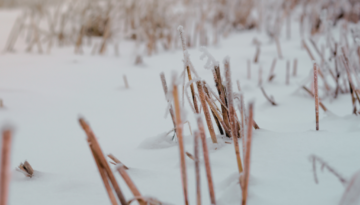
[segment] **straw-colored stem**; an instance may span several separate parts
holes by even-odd
[[[293,76],[296,76],[297,74],[297,66],[298,62],[297,58],[294,59],[293,68]]]
[[[227,58],[224,61],[225,72],[227,85],[227,95],[229,110],[229,114],[231,129],[231,136],[233,139],[236,157],[238,168],[239,173],[241,173],[243,170],[240,154],[239,146],[238,141],[238,135],[237,137],[238,131],[236,130],[236,126],[235,111],[233,98],[232,87],[231,75],[229,61]]]
[[[5,129],[2,134],[1,158],[0,171],[0,205],[7,205],[9,196],[9,192],[10,178],[11,178],[10,173],[10,161],[11,151],[12,135],[12,131],[9,129]]]
[[[272,81],[275,76],[274,74],[274,70],[276,65],[277,60],[278,59],[274,58],[271,66],[269,75],[268,80],[270,83]]]
[[[197,100],[195,96],[195,91],[193,83],[191,83],[190,86],[192,96],[194,107],[196,113],[199,113],[198,105],[197,104]],[[188,78],[190,82],[192,79],[191,73],[190,70],[189,66],[190,65],[186,66],[187,72],[188,74]]]
[[[200,168],[199,145],[199,141],[200,135],[198,131],[195,131],[194,134],[194,159],[195,165],[196,183],[196,197],[197,205],[201,205],[201,189],[200,172]]]
[[[105,188],[110,200],[112,205],[116,205],[118,204],[112,189],[111,184],[110,186],[108,176],[105,170],[102,166],[97,156],[92,148],[90,146],[91,151],[98,169],[99,172],[102,180],[104,184]]]
[[[274,100],[269,97],[268,96],[265,91],[263,87],[261,87],[261,90],[264,96],[272,105],[276,106],[277,105]]]
[[[319,105],[318,88],[318,68],[316,63],[314,63],[314,90],[315,106],[316,122],[316,130],[319,130]]]
[[[126,90],[127,89],[129,89],[129,84],[128,83],[127,76],[125,75],[123,75],[123,78]]]
[[[127,173],[124,166],[122,164],[118,164],[117,170],[122,177],[129,188],[130,190],[133,194],[135,198],[138,198],[138,201],[140,205],[146,205],[147,203],[141,199],[142,197],[139,191],[134,183],[131,179],[129,175]]]
[[[213,117],[217,117],[216,118],[221,124],[224,127],[226,134],[230,136],[230,130],[226,125],[220,115],[216,110],[216,109],[208,96],[206,96],[206,100],[209,106],[212,111],[212,112],[215,116]]]
[[[247,79],[251,79],[251,62],[248,58],[247,63]]]
[[[164,92],[167,102],[169,103],[168,94],[168,89],[165,76],[163,72],[160,75],[161,79]],[[175,129],[176,127],[174,112],[172,105],[173,104],[170,104],[169,109],[169,110],[172,120],[174,127]]]
[[[129,168],[122,163],[121,162],[120,160],[116,158],[113,154],[108,154],[107,156],[111,159],[113,160],[115,165],[119,164],[123,164],[121,165],[125,168],[124,169],[128,170]]]
[[[186,168],[185,157],[185,153],[183,137],[183,122],[182,124],[180,105],[177,85],[173,84],[173,95],[175,112],[176,122],[176,130],[179,147],[180,152],[180,156],[181,174],[183,190],[185,205],[189,205],[188,199],[187,180]]]
[[[278,54],[279,59],[282,59],[283,58],[281,48],[280,43],[277,36],[276,38],[275,36],[275,40]]]
[[[302,88],[313,97],[314,97],[314,95],[307,87],[303,86]],[[319,103],[320,107],[324,110],[325,113],[327,110],[327,109],[320,100],[319,98]]]
[[[286,85],[289,85],[290,77],[290,62],[291,61],[287,60],[286,67]]]
[[[99,52],[100,54],[104,54],[106,50],[106,46],[108,38],[109,38],[111,30],[110,32],[110,28],[111,29],[110,23],[110,19],[109,16],[106,20],[105,29],[103,36],[103,38]]]
[[[309,48],[304,40],[302,40],[303,47],[305,48],[309,56],[312,61],[315,61],[315,59]]]
[[[260,65],[259,70],[258,83],[259,86],[263,85],[262,84],[262,68]]]
[[[85,120],[81,118],[80,117],[79,122],[81,126],[85,132],[88,138],[87,139],[89,143],[90,148],[92,149],[95,155],[98,159],[100,163],[101,167],[103,167],[106,172],[111,183],[113,188],[114,188],[116,194],[122,205],[126,205],[126,201],[122,192],[110,168],[109,164],[108,164],[99,144],[98,143],[97,139],[94,134],[90,127],[85,121]]]
[[[253,104],[252,102],[249,106],[249,120],[247,132],[246,149],[245,157],[244,162],[244,168],[245,166],[244,175],[244,181],[242,189],[242,205],[247,205],[248,189],[250,174],[250,164],[252,137],[252,132],[253,112]]]
[[[221,81],[222,77],[221,79],[220,67],[218,65],[214,67],[215,73],[214,77],[216,85],[219,95],[220,98],[222,102],[221,105],[222,105],[221,107],[223,116],[223,120],[228,128],[229,126],[230,128],[229,119],[227,105],[227,101],[225,93],[224,87]],[[230,137],[229,135],[228,137]]]
[[[213,143],[217,143],[217,140],[212,123],[210,114],[206,103],[204,89],[203,91],[203,86],[201,81],[197,81],[197,86],[201,103],[202,107],[203,108],[205,117],[207,124],[211,137]]]
[[[256,51],[254,59],[254,63],[258,63],[260,52],[260,48],[259,44],[256,48]]]
[[[204,160],[207,178],[209,190],[211,204],[214,205],[216,204],[214,187],[212,178],[210,162],[209,155],[209,153],[206,141],[205,131],[204,126],[202,120],[200,116],[198,116],[197,121],[198,127],[200,132],[200,136],[202,144]]]
[[[224,132],[221,126],[222,125],[224,124],[219,125],[221,124],[220,120],[222,120],[218,113],[217,112],[217,111],[213,105],[212,101],[210,99],[210,94],[206,85],[206,83],[204,80],[203,82],[205,86],[203,86],[203,88],[206,94],[205,96],[206,100],[209,105],[211,109],[212,114],[217,125],[220,133],[222,136],[224,133]]]

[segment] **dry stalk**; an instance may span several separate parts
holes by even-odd
[[[289,85],[290,77],[290,62],[291,61],[287,60],[286,67],[286,85]]]
[[[251,79],[251,62],[248,58],[247,63],[247,78],[250,79]]]
[[[254,63],[258,63],[260,52],[260,47],[258,44],[256,47],[256,51],[254,59]]]
[[[315,59],[309,48],[304,40],[302,40],[303,47],[305,48],[309,56],[312,61],[315,61]]]
[[[297,62],[298,64],[297,58],[294,59],[293,68],[293,76],[296,76],[297,74]]]
[[[110,36],[110,31],[111,33],[110,28],[111,30],[110,23],[110,19],[108,16],[105,21],[106,22],[105,25],[105,31],[103,36],[103,40],[100,48],[99,53],[103,55],[105,53],[106,49],[106,47],[107,41]]]
[[[112,160],[114,161],[109,163],[111,163],[115,165],[120,164],[122,164],[123,168],[127,170],[129,169],[127,166],[120,162],[120,160],[116,158],[113,154],[108,154],[107,156]]]
[[[207,102],[211,109],[212,114],[218,127],[220,134],[223,135],[224,133],[223,129],[222,129],[221,125],[224,126],[224,125],[223,121],[221,117],[218,113],[217,110],[213,104],[212,100],[211,99],[210,94],[206,85],[206,83],[207,82],[203,81],[204,85],[203,88],[206,94],[205,97]],[[224,129],[226,129],[225,126]]]
[[[313,97],[315,97],[315,96],[307,87],[303,86],[302,88]],[[324,110],[325,113],[327,110],[327,109],[320,100],[319,98],[319,103],[320,107]]]
[[[236,127],[236,121],[234,104],[232,87],[231,74],[229,62],[229,58],[227,56],[224,60],[225,74],[227,85],[227,96],[229,108],[229,114],[231,129],[231,136],[233,139],[235,151],[239,173],[241,173],[243,170],[240,154],[239,146],[238,142],[238,138],[237,134],[238,134]]]
[[[199,111],[196,98],[195,95],[195,91],[193,83],[191,83],[190,86],[192,97],[195,111],[197,112],[195,113],[199,113]],[[190,81],[192,81],[192,78],[189,66],[188,64],[186,67],[188,75],[189,82]]]
[[[277,50],[279,59],[282,59],[283,58],[280,44],[278,37],[273,38],[275,39]]]
[[[269,97],[268,96],[265,91],[263,87],[261,87],[261,90],[264,96],[272,105],[276,106],[277,105],[273,99]]]
[[[202,120],[200,116],[197,117],[197,122],[199,130],[200,137],[202,142],[203,153],[205,166],[208,184],[210,197],[211,204],[214,205],[216,204],[216,201],[214,187],[211,173],[211,169],[209,157],[209,153],[206,141],[205,131],[204,126]]]
[[[319,130],[319,105],[318,88],[318,67],[316,63],[315,62],[313,67],[314,71],[314,90],[315,106],[316,122],[316,130]]]
[[[242,140],[243,155],[244,157],[245,151],[245,141],[246,143],[245,136],[245,114],[244,101],[243,94],[240,94],[240,107],[239,107],[241,118],[241,133],[240,131]]]
[[[9,193],[10,177],[11,179],[10,172],[10,161],[11,153],[12,135],[12,131],[9,129],[4,129],[2,135],[1,158],[0,175],[0,205],[7,205],[9,197]]]
[[[97,164],[99,171],[104,183],[105,187],[107,190],[109,197],[113,204],[118,204],[111,198],[112,194],[111,187],[109,191],[110,184],[109,186],[108,181],[109,179],[111,183],[119,200],[122,205],[126,205],[126,201],[122,192],[108,164],[99,144],[93,132],[90,127],[85,121],[82,117],[81,119],[80,117],[79,122],[81,126],[85,132],[88,138],[87,139],[94,158]]]
[[[351,98],[352,96],[353,112],[355,114],[357,114],[356,102],[356,98],[355,97],[357,94],[355,90],[356,90],[352,81],[351,74],[350,75],[350,70],[347,57],[345,56],[344,47],[342,47],[344,55],[340,57],[342,58],[341,59],[345,68],[348,78],[348,83],[349,83]],[[358,99],[359,101],[360,104],[360,99]]]
[[[237,80],[237,87],[239,92],[241,92],[241,89],[239,80]]]
[[[208,96],[206,96],[206,100],[211,109],[215,119],[216,116],[216,118],[221,124],[224,127],[226,134],[230,136],[230,132],[231,133],[229,128],[226,125],[220,115],[217,111],[215,107],[214,106],[213,102],[211,100]]]
[[[129,175],[127,174],[126,169],[120,162],[117,166],[117,170],[122,177],[129,188],[133,194],[135,198],[138,198],[138,201],[140,205],[147,205],[146,201],[143,200],[141,195],[139,191],[134,183],[131,179]]]
[[[244,175],[244,181],[242,189],[242,205],[246,205],[247,204],[248,190],[249,181],[250,173],[250,164],[252,137],[252,132],[253,112],[253,103],[250,103],[249,108],[249,120],[247,132],[246,149],[245,157],[244,162],[244,168],[245,166]]]
[[[211,120],[211,119],[208,108],[206,103],[204,89],[203,91],[203,86],[201,81],[197,81],[197,86],[201,103],[202,107],[203,108],[205,117],[207,124],[211,137],[213,143],[217,143],[217,139],[214,130]]]
[[[315,155],[311,155],[310,158],[313,164],[313,168],[314,178],[315,182],[318,183],[318,179],[316,173],[316,162],[319,162],[321,166],[321,169],[327,168],[328,170],[329,171],[337,177],[343,185],[345,185],[347,184],[347,180],[343,177],[333,168],[327,163],[319,157]]]
[[[183,122],[182,124],[180,105],[178,91],[178,87],[175,83],[175,77],[174,75],[173,84],[173,95],[175,112],[176,120],[176,130],[179,147],[180,153],[180,154],[181,174],[184,197],[185,205],[189,204],[188,200],[187,181],[186,167],[185,158],[185,153],[183,137]]]
[[[275,76],[274,71],[276,64],[277,60],[278,59],[274,58],[272,63],[269,75],[268,81],[271,82]]]
[[[196,183],[196,195],[197,205],[201,205],[201,190],[200,173],[200,167],[199,150],[199,141],[200,135],[198,131],[195,131],[194,134],[194,159],[195,165]]]
[[[224,87],[221,81],[222,77],[221,79],[220,69],[219,65],[216,65],[214,68],[214,78],[217,89],[221,100],[221,106],[223,117],[223,121],[225,122],[226,126],[226,127],[230,127],[229,120],[229,116],[228,114],[226,94]],[[230,137],[229,135],[228,137]]]
[[[125,75],[123,75],[123,78],[126,90],[127,89],[129,89],[129,84],[128,83],[127,76]]]
[[[176,133],[176,126],[174,112],[172,105],[170,102],[168,98],[168,89],[165,76],[163,72],[160,75],[161,79],[164,92],[167,102],[170,104],[169,107],[169,111],[171,116],[175,131]]]
[[[259,80],[258,85],[261,86],[262,86],[262,68],[260,65],[259,69],[259,73],[258,82]]]

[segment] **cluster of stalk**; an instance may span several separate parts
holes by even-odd
[[[218,43],[221,37],[227,37],[231,31],[241,28],[245,30],[255,28],[259,20],[252,17],[251,12],[259,6],[251,0],[235,0],[229,1],[225,0],[208,2],[200,0],[189,1],[167,0],[161,1],[157,0],[151,1],[145,0],[129,1],[107,0],[67,0],[57,1],[48,5],[40,1],[30,6],[26,6],[23,12],[15,22],[9,35],[5,51],[12,52],[16,50],[16,42],[25,39],[26,51],[30,52],[36,49],[40,53],[49,53],[54,46],[74,46],[74,52],[82,55],[85,46],[91,46],[91,54],[104,54],[108,52],[113,52],[119,56],[119,42],[124,38],[134,40],[141,49],[140,54],[152,55],[161,49],[166,50],[176,49],[180,47],[177,40],[176,25],[183,24],[191,33],[186,37],[190,40],[187,43],[189,47],[204,46]],[[179,6],[185,9],[178,10]]]
[[[104,155],[95,135],[90,127],[84,119],[80,117],[79,122],[81,126],[85,132],[87,136],[87,140],[93,157],[97,166],[100,176],[103,182],[109,198],[112,205],[118,205],[116,204],[127,205],[137,200],[140,205],[152,205],[159,204],[159,201],[147,197],[143,197],[132,180],[131,179],[126,170],[130,169],[120,162],[117,158],[110,154],[108,157],[113,160],[112,164],[116,165],[116,169],[119,173],[131,191],[134,197],[133,199],[126,201],[124,196],[106,159],[105,155]]]
[[[219,143],[213,127],[217,127],[220,135],[223,135],[233,140],[235,155],[238,171],[242,175],[239,179],[241,186],[243,199],[242,204],[246,204],[250,171],[250,160],[252,132],[252,128],[259,129],[253,118],[253,102],[249,106],[248,116],[246,113],[242,94],[233,94],[229,58],[225,58],[224,63],[225,77],[226,81],[223,83],[219,64],[214,61],[212,70],[217,93],[211,90],[206,81],[200,80],[198,75],[189,59],[183,27],[180,25],[178,29],[182,45],[184,56],[184,71],[181,78],[186,76],[188,80],[187,85],[183,80],[183,100],[186,94],[190,106],[197,117],[198,130],[194,132],[194,156],[186,152],[194,161],[196,174],[196,185],[197,205],[201,204],[201,200],[199,162],[199,140],[201,142],[207,176],[206,177],[208,184],[211,204],[216,204],[215,192],[211,174],[211,169],[206,139],[205,129],[209,131],[212,143]],[[180,85],[178,76],[174,74],[173,77],[170,92],[165,79],[164,73],[160,74],[166,98],[169,104],[169,112],[174,125],[180,152],[181,173],[185,204],[189,204],[188,199],[187,179],[185,158],[185,152],[183,138],[183,120],[181,114],[184,107],[180,100],[181,96],[179,90]],[[242,153],[243,158],[241,157],[238,139],[241,138],[243,145]],[[239,110],[239,118],[235,108],[236,100]],[[206,123],[206,129],[204,123],[202,115],[204,116]],[[187,94],[189,88],[191,93],[191,97]],[[196,93],[195,85],[197,89]]]

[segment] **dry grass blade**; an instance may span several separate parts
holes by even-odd
[[[197,123],[199,128],[200,136],[202,144],[204,160],[207,178],[209,190],[211,204],[214,205],[216,204],[216,201],[214,187],[211,172],[211,168],[210,164],[209,153],[206,141],[205,131],[204,126],[202,120],[200,116],[198,116],[197,119]]]
[[[217,143],[217,140],[212,123],[211,118],[207,105],[205,98],[205,94],[203,88],[202,82],[201,81],[197,81],[197,86],[201,103],[203,109],[207,124],[211,137],[213,143]]]
[[[183,137],[183,122],[182,124],[180,105],[178,93],[178,87],[175,83],[175,79],[176,77],[174,75],[173,84],[173,94],[175,111],[176,121],[176,130],[179,147],[180,153],[181,174],[184,197],[185,205],[189,205],[188,199],[187,180],[186,168],[185,157],[185,153]]]
[[[122,163],[121,163],[119,159],[118,159],[112,154],[108,154],[107,156],[112,160],[114,161],[112,162],[111,163],[115,165],[120,164],[122,164],[123,168],[127,170],[130,169]]]
[[[253,103],[250,103],[249,108],[249,120],[247,132],[246,149],[245,157],[244,162],[244,166],[245,168],[243,178],[244,176],[242,191],[242,205],[246,205],[247,204],[248,190],[249,181],[250,173],[250,158],[251,152],[252,136],[252,132],[253,112]]]
[[[147,203],[142,199],[140,198],[142,197],[139,191],[130,177],[127,173],[125,168],[121,163],[117,165],[117,170],[124,180],[125,182],[128,186],[132,193],[133,193],[134,197],[138,198],[138,201],[140,205],[146,205]]]
[[[104,175],[107,175],[112,185],[119,200],[122,205],[126,205],[126,201],[122,192],[111,170],[101,149],[100,145],[99,145],[95,136],[89,125],[87,124],[83,118],[79,118],[79,122],[81,126],[85,132],[88,138],[87,139],[89,143],[89,146],[97,163],[99,170],[100,173],[103,179],[105,187],[107,188],[106,186],[106,182],[108,179],[104,180]],[[102,170],[104,170],[105,174],[102,173]],[[110,198],[110,193],[108,190],[108,192]]]
[[[264,96],[272,105],[276,106],[277,105],[273,99],[269,97],[268,96],[265,91],[263,87],[261,87],[261,90]]]
[[[227,96],[229,108],[230,123],[231,125],[231,136],[233,139],[236,157],[237,160],[238,170],[240,174],[243,170],[240,154],[239,146],[238,142],[238,138],[237,134],[238,134],[236,127],[236,121],[234,103],[232,89],[231,79],[231,75],[229,62],[229,58],[225,58],[224,63],[225,71],[227,86],[227,90],[228,98]]]
[[[11,153],[12,135],[12,131],[9,129],[4,129],[2,135],[1,158],[0,171],[0,205],[7,205],[9,197],[9,193],[10,177],[11,179],[10,172],[10,159]]]
[[[201,205],[201,190],[200,173],[200,169],[199,144],[200,135],[198,131],[195,131],[194,134],[194,159],[195,165],[196,183],[196,196],[197,205]]]
[[[32,167],[28,161],[24,161],[26,162],[20,164],[18,168],[18,171],[22,172],[26,177],[30,177],[31,179],[32,175],[33,177],[34,171]]]
[[[194,157],[191,153],[187,152],[186,151],[186,155],[191,159],[194,160]]]

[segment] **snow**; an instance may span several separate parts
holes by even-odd
[[[64,204],[110,204],[86,140],[86,136],[76,120],[81,115],[89,122],[105,154],[111,153],[129,168],[128,173],[142,194],[172,204],[183,204],[178,147],[171,139],[172,135],[163,135],[173,128],[170,116],[164,117],[168,105],[165,99],[159,74],[164,71],[170,90],[171,74],[175,69],[179,74],[184,70],[182,50],[162,52],[150,57],[143,57],[146,66],[134,66],[135,43],[123,41],[119,45],[120,57],[116,57],[112,51],[104,56],[93,56],[89,47],[84,48],[85,54],[76,56],[72,47],[56,48],[49,54],[27,53],[20,49],[15,53],[1,53],[0,58],[0,97],[6,107],[0,110],[0,124],[12,123],[16,128],[12,156],[13,173],[10,194],[10,205],[23,204],[51,205]],[[273,106],[264,98],[258,85],[258,69],[262,67],[264,76],[268,76],[273,58],[277,56],[275,43],[270,41],[265,34],[252,31],[232,34],[217,45],[208,47],[208,51],[217,62],[229,55],[233,84],[239,79],[246,104],[251,99],[255,99],[255,119],[261,129],[253,132],[249,194],[249,205],[277,205],[281,204],[302,205],[338,205],[346,188],[329,172],[318,173],[319,185],[314,182],[311,163],[307,158],[312,154],[320,156],[345,176],[350,177],[360,170],[360,118],[352,114],[351,95],[339,95],[337,100],[321,99],[330,111],[326,113],[320,110],[320,131],[315,131],[314,99],[300,88],[312,70],[312,62],[305,50],[301,48],[300,34],[297,23],[293,23],[291,40],[280,39],[284,58],[277,60],[274,80],[270,83],[262,82],[267,92],[272,94],[279,106]],[[207,132],[213,180],[218,204],[239,204],[241,199],[240,185],[235,181],[238,177],[233,145],[225,143],[226,139],[220,141],[219,145],[213,145]],[[212,71],[204,68],[205,61],[200,59],[202,52],[198,49],[189,49],[190,58],[199,76],[215,90]],[[5,47],[8,32],[17,15],[16,11],[0,11],[0,21],[4,23],[0,37],[0,49]],[[194,204],[196,198],[194,162],[186,156],[190,204]],[[260,62],[252,65],[252,78],[248,81],[246,61],[253,58],[256,48],[251,42],[255,36],[262,42]],[[298,75],[290,78],[290,85],[285,86],[286,61],[298,58]],[[33,178],[27,178],[21,173],[15,171],[16,167],[26,159],[36,171]],[[201,162],[202,204],[210,203],[203,160]],[[196,119],[189,105],[185,102],[186,118],[194,132],[197,128]],[[193,153],[193,139],[186,124],[184,130],[186,151]],[[119,175],[114,173],[127,200],[134,198]],[[124,89],[123,75],[127,76],[131,89]]]

